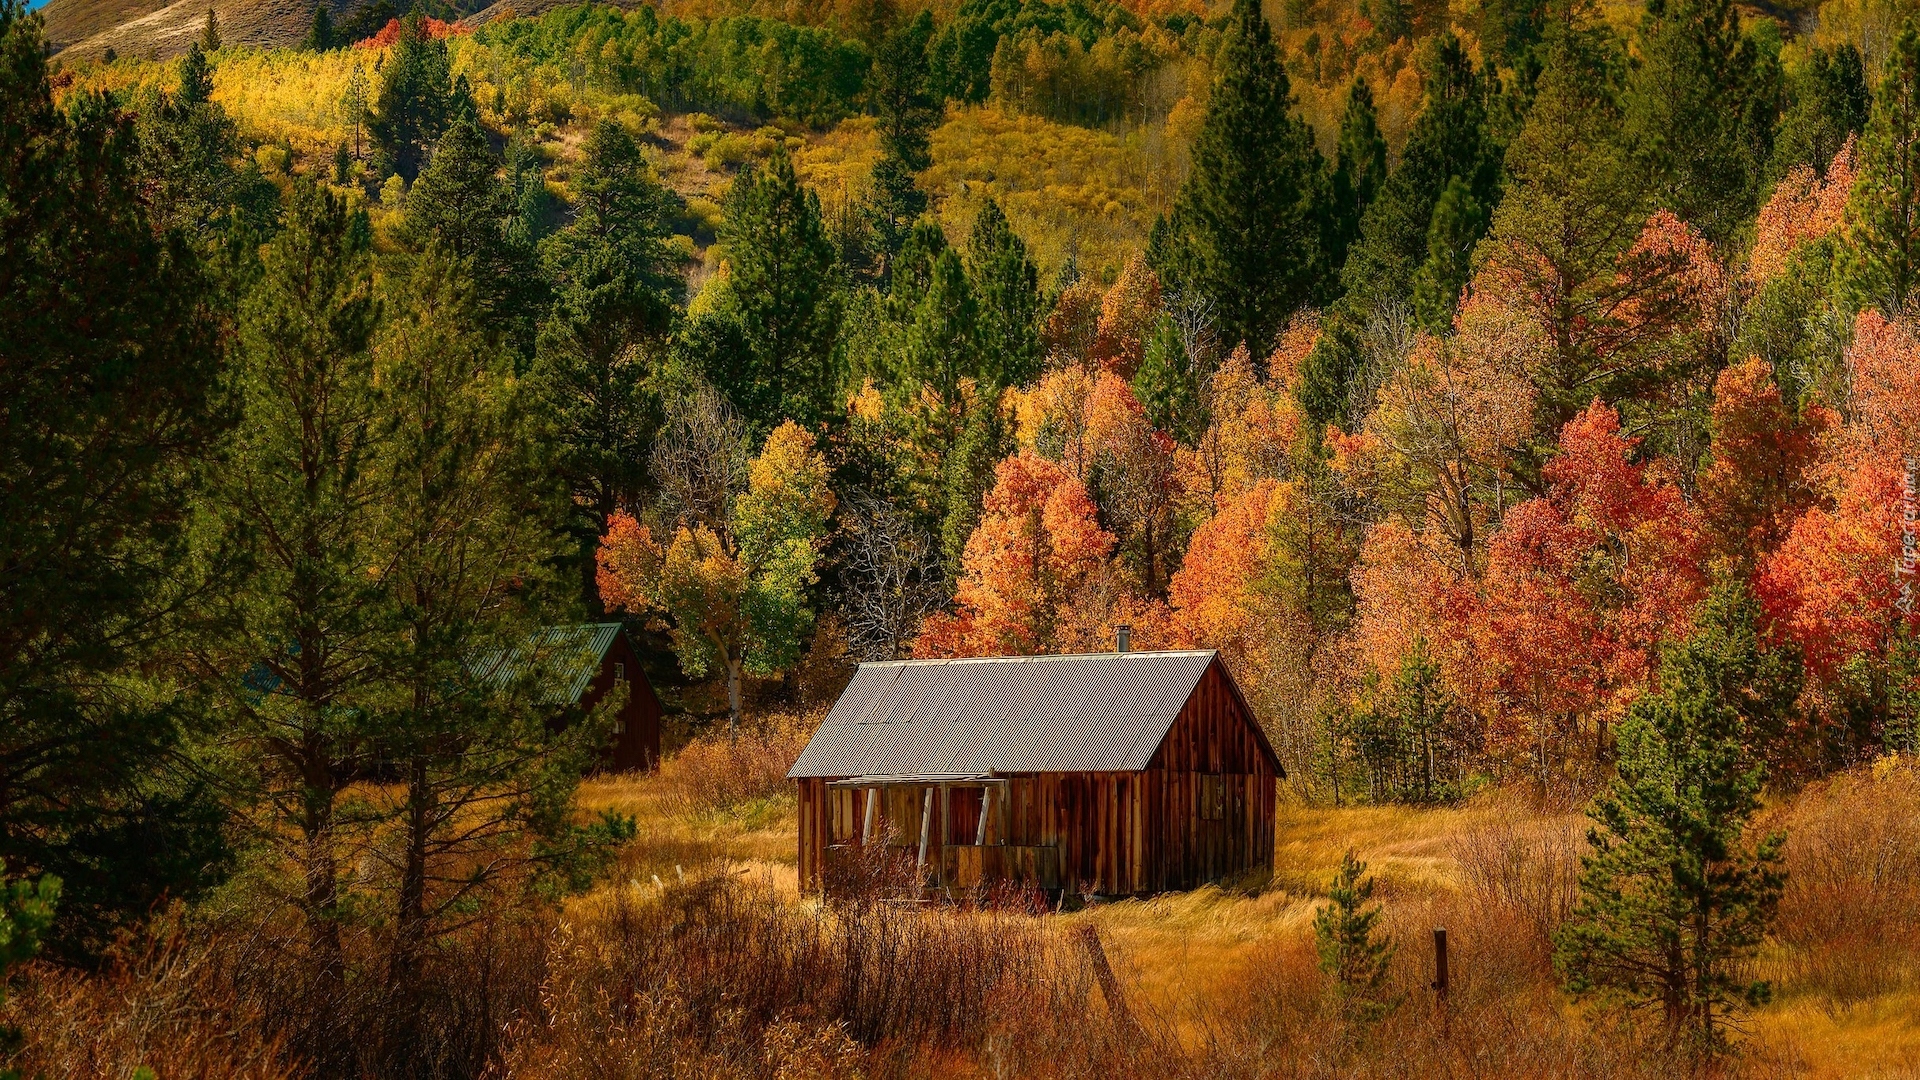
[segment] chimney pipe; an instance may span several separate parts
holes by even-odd
[[[1115,632],[1115,652],[1121,654],[1130,652],[1130,634],[1131,628],[1129,624],[1116,624],[1114,628]]]

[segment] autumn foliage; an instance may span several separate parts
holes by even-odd
[[[1000,463],[994,486],[985,499],[980,523],[968,541],[953,613],[930,617],[915,645],[915,656],[928,657],[1070,652],[1089,644],[1091,627],[1086,625],[1090,596],[1105,585],[1105,561],[1116,541],[1099,523],[1095,506],[1084,485],[1058,465],[1027,451]]]
[[[402,31],[402,20],[394,17],[375,34],[354,44],[356,48],[377,49],[389,47],[399,42]],[[457,21],[451,22],[425,16],[422,20],[422,30],[429,39],[441,39],[457,35],[471,34],[473,28]]]
[[[1795,520],[1783,542],[1762,560],[1756,588],[1781,638],[1800,647],[1814,676],[1830,684],[1851,660],[1885,657],[1897,631],[1913,629],[1912,614],[1900,610],[1901,584],[1896,571],[1901,552],[1902,508],[1914,505],[1910,477],[1916,452],[1920,452],[1920,341],[1911,325],[1870,311],[1860,316],[1847,358],[1853,374],[1853,399],[1847,422],[1822,441],[1821,456],[1809,472],[1818,484],[1819,502]]]

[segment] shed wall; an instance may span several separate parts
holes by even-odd
[[[1217,659],[1202,677],[1144,771],[1010,774],[1003,788],[1006,805],[989,813],[988,844],[1057,849],[1058,887],[1117,895],[1183,889],[1273,867],[1276,774],[1255,727]],[[831,846],[860,842],[867,791],[828,787],[827,778],[799,778],[799,871],[802,881],[817,887]],[[948,866],[947,847],[971,847],[980,799],[956,787],[935,795],[938,817],[930,833],[929,867]],[[902,848],[917,848],[924,796],[909,789],[884,790],[878,809],[880,832]]]
[[[617,771],[650,769],[659,763],[663,709],[643,670],[637,653],[625,633],[616,635],[580,702],[582,710],[592,711],[615,685],[617,669],[622,672],[629,688],[627,701],[616,718],[617,731],[613,744],[605,753],[604,764]]]

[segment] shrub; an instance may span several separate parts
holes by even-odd
[[[778,714],[748,726],[734,737],[721,732],[700,736],[663,762],[658,779],[667,798],[682,808],[697,812],[709,812],[780,794],[790,787],[786,775],[820,721],[820,714]]]

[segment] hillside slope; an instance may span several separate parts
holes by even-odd
[[[98,57],[111,47],[118,55],[166,59],[182,54],[202,30],[209,6],[215,11],[223,42],[271,47],[296,45],[307,34],[312,22],[313,0],[174,0],[50,0],[42,10],[49,47],[70,59]],[[347,5],[335,4],[336,13]]]

